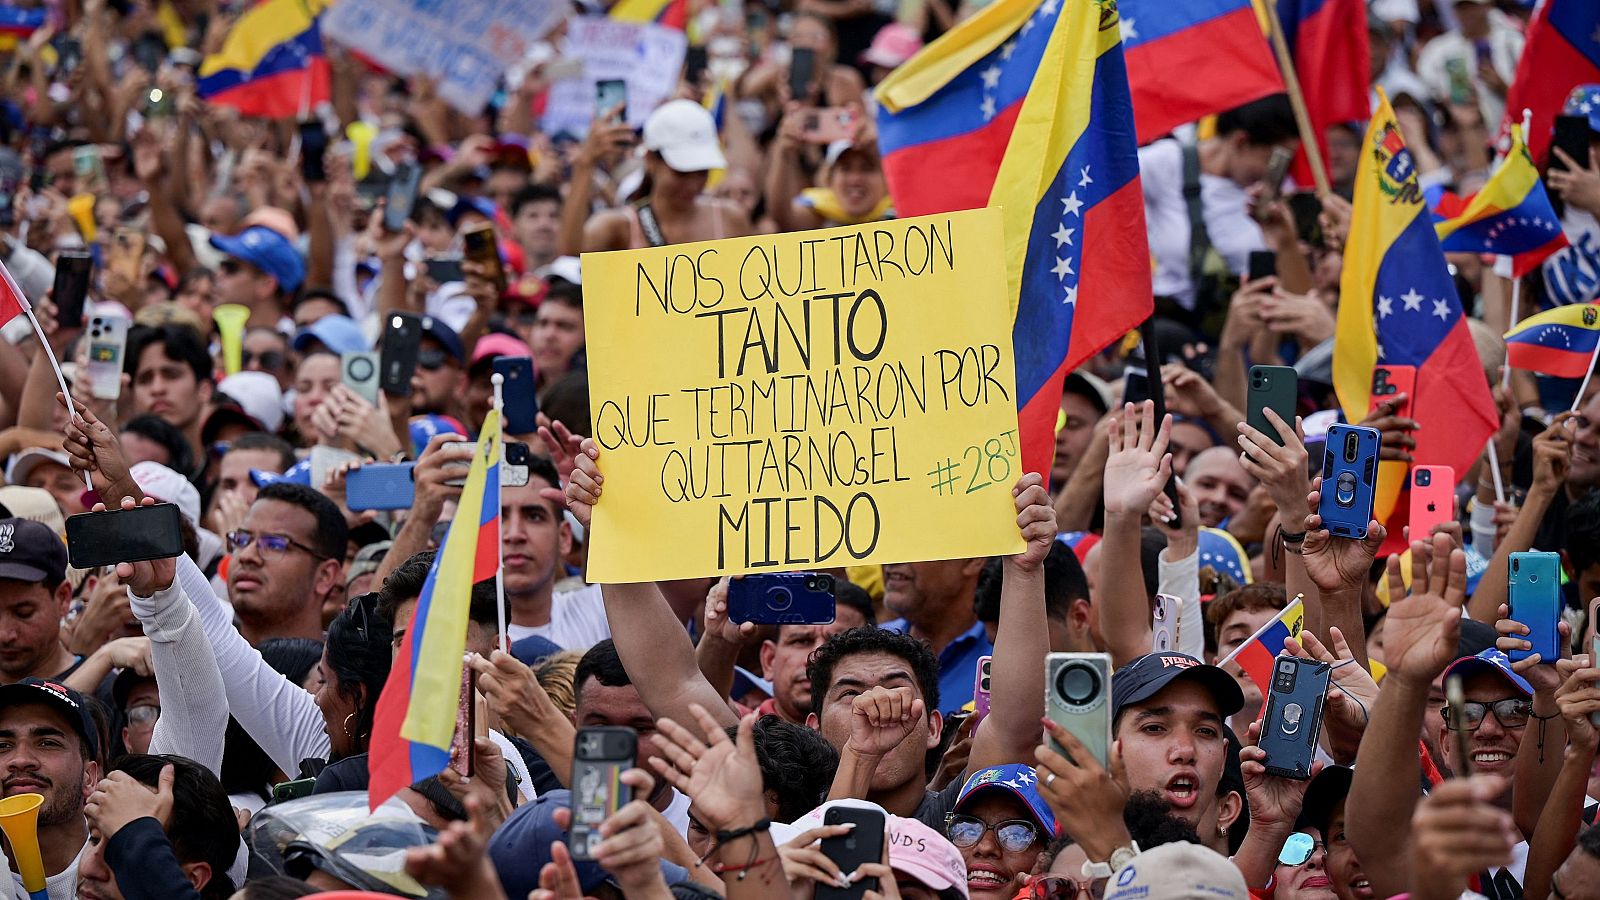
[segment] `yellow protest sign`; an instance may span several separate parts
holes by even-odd
[[[586,255],[582,258],[592,423],[605,481],[589,538],[589,579],[609,583],[1020,553],[1011,486],[1021,476],[1013,363],[999,210],[984,209],[851,227]]]

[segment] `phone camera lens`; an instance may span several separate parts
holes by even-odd
[[[1417,472],[1416,479],[1417,486],[1428,486],[1431,482],[1431,472],[1424,470]]]
[[[781,588],[772,590],[769,599],[769,607],[775,610],[784,610],[789,608],[792,604],[792,596],[789,590]]]
[[[1353,462],[1356,460],[1359,442],[1357,437],[1353,432],[1347,436],[1345,443],[1345,458],[1347,462]]]
[[[1098,672],[1089,665],[1079,662],[1074,662],[1067,665],[1058,671],[1055,681],[1057,695],[1065,703],[1072,706],[1085,706],[1097,698],[1101,689],[1102,680]]]

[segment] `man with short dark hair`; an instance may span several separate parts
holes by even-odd
[[[233,554],[228,573],[228,592],[243,635],[253,645],[274,637],[322,638],[324,606],[333,598],[342,601],[344,561],[348,542],[348,525],[335,503],[304,485],[278,482],[262,488],[240,528],[227,536]]]
[[[214,387],[212,383],[213,363],[202,338],[188,326],[170,324],[148,328],[134,328],[128,337],[125,369],[132,381],[133,413],[153,413],[180,430],[189,443],[195,459],[204,459],[201,430],[204,414],[209,407]]]
[[[645,704],[626,671],[614,643],[608,638],[590,647],[579,662],[574,677],[576,703],[574,718],[577,727],[623,727],[632,729],[637,734],[638,744],[636,758],[638,766],[650,771],[650,759],[663,758],[656,743],[656,718]],[[664,779],[656,777],[650,795],[644,798],[682,833],[687,829],[690,798],[674,791]]]
[[[559,255],[560,248],[559,239],[562,199],[559,189],[551,185],[535,183],[518,190],[511,200],[512,235],[523,252],[525,270],[537,276]]]
[[[1098,619],[1092,607],[1088,582],[1083,567],[1076,554],[1064,541],[1056,540],[1044,560],[1046,614],[1050,635],[1051,652],[1096,652],[1104,649],[1098,630]],[[974,606],[976,617],[983,623],[991,644],[998,629],[1003,569],[1002,560],[992,558],[986,566],[978,584]]]
[[[423,333],[419,344],[417,368],[412,378],[411,410],[413,414],[438,414],[459,417],[461,412],[461,397],[465,384],[465,353],[459,334],[447,324],[434,316],[422,316]]]
[[[903,632],[928,642],[938,657],[941,712],[949,714],[972,700],[977,659],[993,653],[993,646],[973,610],[978,580],[987,560],[981,558],[888,564],[883,566],[885,607],[900,617],[881,626],[886,630]]]
[[[48,526],[26,519],[0,519],[0,683],[16,682],[29,678],[65,678],[82,662],[64,646],[59,630],[72,596],[72,584],[66,580],[67,554],[63,542]]]
[[[545,457],[530,456],[530,478],[525,486],[502,486],[501,491],[501,536],[503,548],[503,585],[510,618],[508,625],[509,637],[513,642],[534,634],[544,637],[566,649],[585,649],[610,636],[611,632],[598,587],[590,586],[574,591],[557,593],[553,588],[564,572],[564,560],[571,547],[571,529],[560,505],[542,494],[545,489],[559,489],[561,483],[552,464]]]
[[[575,361],[583,350],[585,338],[582,287],[560,281],[550,287],[536,314],[535,322],[529,342],[541,387],[550,385],[575,367]]]
[[[36,832],[46,875],[46,887],[50,900],[66,900],[74,895],[80,858],[89,835],[83,809],[101,775],[98,733],[86,697],[53,681],[31,678],[0,687],[0,792],[7,798],[26,793],[42,794],[45,802],[39,807]],[[13,873],[18,895],[25,895],[19,875]]]

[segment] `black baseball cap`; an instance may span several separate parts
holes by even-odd
[[[1353,769],[1344,766],[1328,765],[1312,779],[1306,790],[1296,828],[1315,827],[1324,832],[1324,839],[1336,809],[1346,798],[1353,782]]]
[[[1242,692],[1234,678],[1221,668],[1203,663],[1194,657],[1174,652],[1150,653],[1136,658],[1114,672],[1112,678],[1114,717],[1119,717],[1126,706],[1149,699],[1180,678],[1195,681],[1208,691],[1216,701],[1221,716],[1227,718],[1240,710],[1244,703]]]
[[[0,520],[0,578],[35,583],[59,584],[64,580],[68,561],[66,546],[60,537],[46,525],[29,519],[7,518]]]
[[[61,712],[73,726],[88,748],[90,758],[98,759],[99,755],[98,730],[94,722],[86,700],[80,693],[57,682],[33,677],[29,677],[8,685],[0,685],[0,708],[35,703],[51,706]]]

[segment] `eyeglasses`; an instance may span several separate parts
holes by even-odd
[[[965,849],[976,845],[982,840],[985,833],[992,830],[1003,849],[1009,852],[1021,852],[1040,840],[1040,829],[1033,823],[1026,820],[1007,820],[991,826],[980,819],[964,815],[950,815],[947,819],[947,837],[956,848]]]
[[[1302,832],[1297,832],[1289,836],[1280,851],[1277,862],[1281,865],[1295,867],[1306,864],[1319,849],[1326,851],[1326,845],[1316,840],[1309,834]]]
[[[420,368],[429,371],[435,371],[446,365],[450,358],[446,351],[433,348],[423,348],[418,351],[417,363]]]
[[[155,705],[142,704],[128,708],[125,713],[128,722],[132,724],[153,724],[160,716],[160,707]]]
[[[258,353],[247,350],[241,350],[241,363],[244,368],[248,368],[254,362],[258,364],[260,369],[266,371],[280,371],[285,367],[286,356],[281,351],[263,351]]]
[[[257,544],[263,556],[269,558],[281,558],[291,547],[305,552],[319,560],[325,560],[331,558],[286,535],[271,533],[258,534],[247,530],[237,530],[227,533],[228,544],[232,551],[237,552],[243,551],[253,543]]]
[[[1096,879],[1080,882],[1067,876],[1049,875],[1035,879],[1029,886],[1028,900],[1078,900],[1085,897],[1098,900],[1103,897],[1106,879]]]
[[[1520,698],[1508,698],[1489,703],[1465,701],[1459,711],[1447,705],[1441,709],[1447,728],[1456,731],[1476,731],[1491,711],[1501,728],[1517,728],[1525,726],[1532,710],[1532,701]]]

